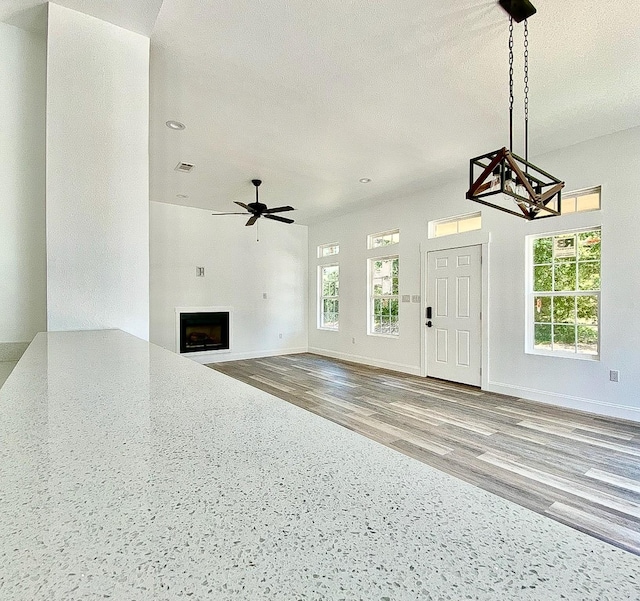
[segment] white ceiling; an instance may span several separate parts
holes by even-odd
[[[418,191],[452,178],[466,178],[469,158],[508,144],[508,17],[494,0],[390,0],[337,2],[333,0],[164,0],[152,37],[151,110],[151,200],[225,211],[233,210],[232,200],[252,200],[251,178],[262,178],[261,198],[267,205],[290,204],[299,209],[292,217],[305,224],[332,213]],[[530,19],[530,156],[640,124],[640,11],[636,0],[597,1],[593,0],[534,0],[539,13]],[[522,25],[516,25],[516,105],[522,105]],[[191,175],[173,171],[179,160],[197,165]],[[186,131],[171,131],[163,125],[168,118],[185,122]],[[358,183],[360,177],[372,178],[369,184]]]
[[[252,177],[264,179],[260,199],[269,205],[290,204],[300,210],[289,214],[300,223],[310,223],[330,214],[413,193],[450,180],[466,181],[469,158],[508,144],[507,17],[495,0],[348,0],[59,0],[61,4],[143,33],[151,31],[151,200],[224,211],[234,210],[233,200],[253,200]],[[533,0],[539,12],[530,19],[530,156],[536,155],[640,124],[640,12],[637,0]],[[516,25],[516,152],[521,152],[522,25]],[[40,0],[0,0],[0,21],[13,10],[41,5]],[[180,160],[197,165],[191,174],[178,173],[173,169]],[[186,131],[171,131],[163,124],[170,118],[186,123]],[[358,183],[360,177],[372,178],[369,184]]]
[[[137,33],[149,36],[151,33],[163,0],[56,0],[56,4],[87,14]],[[28,29],[40,27],[39,13],[42,7],[47,4],[47,0],[0,0],[0,21],[5,22]]]

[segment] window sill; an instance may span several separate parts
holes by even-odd
[[[575,359],[583,361],[600,361],[600,354],[596,355],[572,353],[556,351],[548,351],[528,349],[524,353],[530,355],[545,356],[566,359]]]
[[[392,334],[376,333],[368,332],[367,335],[369,336],[382,338],[395,339],[399,339],[399,334]]]
[[[316,328],[319,329],[317,330],[332,332],[339,332],[339,328],[335,328],[323,327],[320,326]]]

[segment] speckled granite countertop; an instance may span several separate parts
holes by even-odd
[[[39,334],[0,392],[0,600],[5,601],[63,601],[113,599],[118,601],[211,600],[464,600],[640,600],[640,559],[464,483],[292,405],[119,331]]]

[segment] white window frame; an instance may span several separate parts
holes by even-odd
[[[324,258],[332,256],[339,254],[339,243],[335,242],[334,243],[330,243],[319,245],[317,248],[317,258]],[[333,248],[337,249],[333,252],[324,253],[325,249],[331,249]]]
[[[562,215],[568,215],[578,213],[600,211],[602,206],[602,201],[601,186],[596,186],[594,187],[581,189],[576,191],[567,192],[566,194],[563,193],[561,197]],[[596,208],[579,209],[580,200],[579,199],[583,197],[592,195],[597,193],[598,197],[598,207]],[[566,202],[571,199],[575,200],[575,209],[571,211],[566,211]]]
[[[370,250],[384,248],[394,245],[399,243],[400,239],[400,232],[399,228],[394,229],[380,232],[373,234],[369,234],[367,238],[367,248]],[[385,239],[389,237],[391,237],[392,239],[389,243],[384,244],[374,245],[375,240],[380,238]],[[393,237],[397,235],[397,240],[393,241],[393,240]]]
[[[477,231],[482,229],[482,214],[479,210],[478,212],[470,213],[462,215],[430,221],[428,224],[428,238],[440,238],[461,233],[464,233],[472,231]],[[480,219],[480,226],[465,230],[460,232],[460,223],[478,218]],[[449,224],[456,224],[455,232],[437,235],[437,228],[442,225],[446,225]]]
[[[334,331],[339,331],[340,312],[339,307],[339,263],[328,263],[318,266],[318,305],[317,328],[321,330]],[[336,291],[336,294],[331,296],[324,296],[323,275],[323,271],[328,268],[338,268],[338,279]],[[338,311],[336,312],[337,318],[335,326],[327,326],[324,322],[324,300],[337,301],[338,303]]]
[[[389,255],[372,257],[368,259],[368,309],[367,314],[368,322],[367,331],[368,335],[373,336],[384,337],[396,339],[399,337],[400,309],[400,301],[399,286],[400,276],[399,261],[400,257],[397,255]],[[398,260],[398,294],[388,294],[374,295],[373,279],[374,269],[373,263],[377,261],[384,261],[387,260]],[[375,303],[378,299],[383,299],[395,300],[398,307],[398,321],[397,332],[393,333],[378,332],[374,331]]]
[[[600,288],[596,290],[534,291],[534,255],[533,246],[536,239],[576,234],[599,230],[602,241],[602,226],[598,224],[590,227],[583,227],[576,229],[569,229],[526,236],[526,256],[527,284],[526,307],[525,352],[529,354],[594,361],[600,361],[601,352],[602,328],[601,311],[602,267],[602,249],[600,256]],[[566,297],[568,296],[574,297],[587,296],[596,296],[598,304],[597,319],[598,337],[597,354],[574,352],[560,350],[535,348],[535,339],[534,330],[535,326],[534,305],[534,297]],[[556,263],[552,260],[551,266]],[[576,320],[575,327],[579,325]],[[552,317],[551,326],[554,323]]]

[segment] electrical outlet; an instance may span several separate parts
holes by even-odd
[[[356,342],[356,341],[355,337],[352,337],[352,344],[355,344]]]
[[[196,269],[196,277],[204,277],[205,275],[205,269],[206,268],[197,266]]]
[[[265,291],[262,296],[264,298],[262,299],[267,299],[268,297],[268,295]]]
[[[283,338],[283,334],[281,333],[279,333],[279,339],[282,339]]]
[[[620,380],[620,374],[618,370],[610,370],[609,375],[609,380],[612,382],[619,382]]]

